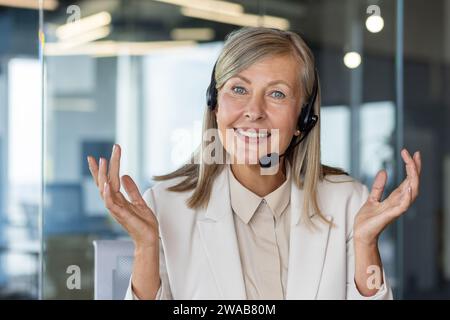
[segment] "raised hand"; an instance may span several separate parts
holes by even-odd
[[[387,180],[387,173],[383,170],[379,171],[376,176],[373,183],[371,192],[365,204],[363,205],[355,218],[354,225],[354,240],[365,245],[376,245],[379,236],[386,227],[398,217],[404,214],[417,197],[419,192],[419,184],[421,168],[421,158],[419,152],[415,152],[413,158],[406,149],[402,149],[401,155],[405,163],[406,171],[407,175],[405,179],[385,200],[381,201],[382,194]]]
[[[99,191],[101,197],[104,202],[105,206],[113,217],[123,226],[135,243],[135,246],[140,248],[151,247],[159,244],[158,223],[156,218],[151,210],[147,205],[141,195],[137,186],[130,176],[124,175],[120,180],[119,176],[121,149],[119,145],[115,143],[110,160],[109,167],[106,159],[100,157],[99,165],[91,155],[87,157],[90,171]],[[121,182],[130,200],[127,200],[120,190]]]

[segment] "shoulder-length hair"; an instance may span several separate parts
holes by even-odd
[[[226,81],[259,60],[269,56],[289,54],[296,58],[299,63],[299,71],[301,99],[300,103],[304,103],[313,90],[315,65],[313,54],[307,45],[299,35],[293,32],[261,27],[246,27],[234,31],[227,36],[224,46],[217,61],[215,71],[216,89],[220,90]],[[288,148],[285,160],[289,161],[292,169],[292,177],[298,187],[304,191],[303,215],[307,222],[311,222],[311,216],[317,214],[323,222],[329,223],[320,210],[318,201],[317,192],[318,183],[328,175],[348,174],[342,170],[321,164],[320,153],[320,116],[319,120],[301,144],[295,148]],[[224,164],[208,164],[202,161],[202,153],[209,142],[203,140],[200,145],[192,155],[190,161],[171,173],[154,177],[155,181],[167,180],[180,177],[184,179],[167,189],[171,191],[178,192],[193,191],[186,204],[190,208],[206,207],[209,201],[213,184],[217,176],[224,168]],[[217,123],[215,113],[206,107],[203,122],[203,133],[211,129],[217,129]],[[321,96],[319,86],[314,108],[315,114],[320,115]]]

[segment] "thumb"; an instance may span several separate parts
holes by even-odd
[[[380,170],[375,177],[369,197],[369,199],[376,201],[380,201],[387,181],[387,174],[385,170]]]

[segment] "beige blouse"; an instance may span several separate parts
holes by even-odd
[[[247,299],[285,299],[288,269],[290,217],[290,191],[291,186],[289,165],[287,165],[287,179],[281,186],[266,196],[262,198],[245,188],[234,176],[229,165],[228,172],[231,202],[243,273]]]

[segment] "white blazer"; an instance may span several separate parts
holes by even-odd
[[[170,192],[165,188],[180,181],[180,178],[159,182],[145,192],[143,198],[155,214],[159,222],[160,234],[160,270],[161,284],[156,299],[247,299],[230,201],[227,170],[223,170],[215,180],[209,204],[206,209],[191,210],[185,203],[192,191],[182,193]],[[355,216],[368,197],[368,188],[347,175],[335,175],[326,178],[339,183],[334,183],[324,180],[318,185],[318,199],[321,210],[335,226],[331,227],[321,223],[317,215],[311,217],[320,230],[313,230],[307,226],[301,217],[303,198],[303,190],[299,189],[292,178],[291,197],[291,222],[287,286],[286,299],[392,299],[392,293],[383,270],[384,283],[375,296],[365,298],[358,292],[354,280],[354,262],[352,228]],[[131,280],[125,299],[133,299]]]

